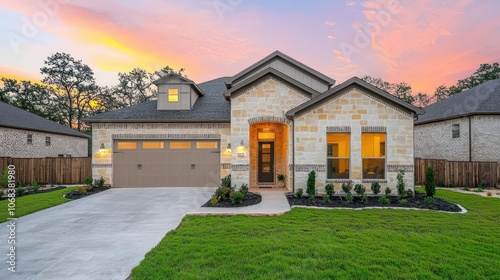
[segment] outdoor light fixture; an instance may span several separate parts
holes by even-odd
[[[231,148],[231,144],[229,142],[226,149],[226,153],[231,153],[232,152]]]
[[[105,143],[101,143],[99,151],[100,154],[104,154],[106,151],[104,144]]]
[[[244,144],[244,142],[245,141],[241,140],[240,144],[237,149],[236,151],[237,153],[237,157],[241,157],[239,158],[245,157],[246,148]]]

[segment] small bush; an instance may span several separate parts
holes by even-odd
[[[439,181],[438,184],[438,186],[442,188],[445,187],[445,183],[443,181]]]
[[[417,201],[415,202],[418,207],[420,205],[420,201]]]
[[[432,197],[426,197],[424,201],[428,206],[433,206],[435,202],[435,199]]]
[[[392,190],[390,188],[386,187],[385,191],[385,195],[388,196],[392,193]]]
[[[313,197],[315,196],[316,192],[315,183],[316,185],[316,174],[314,170],[308,173],[307,186],[306,193]]]
[[[37,181],[35,181],[31,184],[33,191],[38,191],[40,187],[40,183]]]
[[[26,190],[22,187],[18,187],[17,189],[16,187],[16,196],[22,196],[25,191]]]
[[[356,192],[358,196],[361,196],[365,194],[366,190],[366,188],[361,184],[356,184],[354,187],[354,191]]]
[[[380,193],[381,189],[381,187],[379,183],[377,182],[372,182],[371,187],[371,189],[374,195],[376,195]]]
[[[281,174],[278,174],[277,177],[278,181],[284,181],[285,179],[285,175]]]
[[[245,196],[247,195],[249,191],[248,184],[243,183],[240,188],[239,191],[245,195]]]
[[[434,175],[434,171],[432,167],[428,167],[426,171],[425,192],[426,191],[426,196],[430,197],[434,196],[436,190],[435,189]]]
[[[334,185],[332,184],[327,184],[325,187],[325,191],[328,196],[332,196],[335,192],[334,189]]]
[[[215,195],[213,196],[212,197],[210,201],[212,206],[213,206],[217,205],[220,201],[219,197]]]
[[[228,187],[219,187],[215,192],[214,196],[215,195],[218,196],[220,200],[228,199],[229,198],[232,191],[232,188]]]
[[[349,194],[351,193],[352,187],[352,181],[350,181],[346,183],[342,183],[341,187],[344,193]]]
[[[84,182],[87,186],[92,185],[93,179],[91,177],[87,177],[84,181]]]
[[[414,193],[412,189],[407,189],[406,192],[406,197],[409,198],[413,197],[414,195]]]
[[[353,203],[354,199],[351,193],[347,193],[345,197],[345,198],[348,203]]]
[[[76,190],[77,193],[82,194],[87,193],[87,188],[83,186],[82,187],[78,187]]]
[[[400,201],[400,204],[405,205],[408,203],[408,200],[403,198],[404,199],[400,199],[399,203]]]
[[[94,185],[99,188],[103,188],[104,187],[105,179],[104,180],[102,176],[98,179],[94,180]]]
[[[397,176],[397,183],[396,188],[398,193],[398,197],[401,198],[407,197],[406,196],[405,184],[404,179],[404,170],[399,170]]]
[[[379,197],[378,201],[382,204],[390,204],[390,202],[389,198],[385,195],[384,195],[380,197]]]
[[[221,187],[231,188],[231,174],[228,175],[221,179]]]
[[[238,205],[241,204],[245,197],[245,196],[242,192],[236,191],[238,192],[234,192],[233,197],[232,195],[231,200],[233,203]]]
[[[461,189],[465,191],[470,191],[470,188],[469,187],[465,187]]]
[[[366,203],[368,200],[368,196],[365,192],[361,197],[361,201],[364,203]]]
[[[301,198],[303,194],[303,190],[304,189],[300,188],[296,190],[295,195],[297,198]]]
[[[329,203],[330,201],[330,196],[326,194],[324,195],[323,196],[323,202],[325,203]]]
[[[451,183],[449,184],[448,185],[449,188],[454,188],[455,186],[455,184]]]
[[[9,169],[8,168],[4,168],[6,169],[1,173],[0,178],[0,187],[3,188],[7,188],[8,186],[8,178],[9,174],[8,173]]]
[[[484,190],[486,186],[484,182],[481,182],[478,187],[478,191],[480,192],[484,191]]]

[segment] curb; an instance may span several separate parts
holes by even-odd
[[[316,209],[335,210],[337,209],[340,210],[356,210],[354,211],[369,209],[384,209],[405,210],[427,211],[430,211],[439,212],[451,214],[464,214],[468,212],[464,207],[456,203],[453,203],[458,206],[461,210],[460,212],[451,212],[438,210],[428,209],[417,208],[395,207],[365,207],[359,208],[337,207],[323,207],[313,206],[295,205],[291,206],[292,209],[295,208]]]

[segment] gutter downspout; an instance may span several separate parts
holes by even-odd
[[[294,137],[295,133],[294,119],[292,117],[291,122],[292,120],[292,175],[293,173],[292,180],[292,192],[295,193],[295,135]]]
[[[471,152],[472,146],[472,140],[471,123],[471,116],[468,116],[469,133],[469,162],[472,162],[472,150]]]

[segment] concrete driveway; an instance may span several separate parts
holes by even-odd
[[[177,227],[186,213],[195,211],[209,199],[215,188],[137,188],[133,189],[113,189],[94,195],[41,211],[18,219],[16,231],[17,264],[15,273],[9,272],[6,261],[8,228],[6,223],[1,224],[0,279],[121,279],[127,278],[132,270],[143,259],[145,254],[158,244],[167,232]]]

